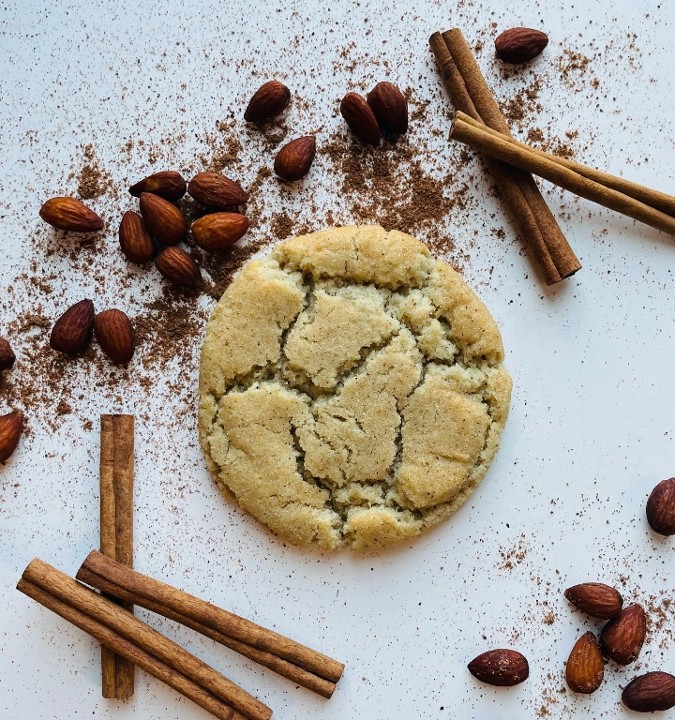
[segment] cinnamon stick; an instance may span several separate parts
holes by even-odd
[[[221,720],[239,720],[243,717],[229,706],[223,703],[197,685],[124,638],[89,616],[57,598],[42,588],[21,578],[17,585],[17,589],[89,634],[106,647],[113,648],[115,652],[179,692]]]
[[[675,235],[675,218],[626,194],[605,185],[562,164],[552,157],[542,152],[536,152],[526,145],[488,129],[461,113],[457,113],[451,132],[451,138],[463,143],[485,154],[544,178],[580,196],[617,211],[655,228]]]
[[[87,632],[116,653],[162,680],[223,720],[269,720],[272,710],[175,643],[136,618],[132,614],[39,559],[34,559],[25,569],[17,588]]]
[[[129,566],[133,566],[133,496],[134,474],[134,419],[133,415],[105,414],[101,416],[100,467],[100,542],[101,552],[115,560]],[[134,664],[114,653],[106,646],[101,647],[102,697],[128,700],[134,693]],[[121,603],[129,612],[133,612],[133,606],[127,603]]]
[[[330,697],[344,670],[343,664],[286,637],[184,592],[167,584],[144,575],[112,560],[93,550],[87,557],[77,573],[78,579],[108,593],[178,621],[218,641],[290,679],[326,697]]]
[[[491,159],[486,159],[488,167],[493,176],[521,236],[529,245],[542,271],[546,283],[550,285],[572,275],[581,268],[581,264],[569,245],[531,176],[527,173]],[[479,121],[501,132],[510,134],[507,123],[500,111],[460,30],[453,29],[444,33],[434,33],[429,40],[445,86],[456,108]]]
[[[675,216],[675,196],[642,185],[583,164],[577,161],[564,157],[557,156],[519,142],[511,137],[502,134],[480,123],[470,116],[458,111],[457,115],[464,121],[472,125],[481,127],[491,133],[506,138],[515,143],[528,149],[528,151],[538,156],[552,161],[602,185],[631,197],[668,215]]]

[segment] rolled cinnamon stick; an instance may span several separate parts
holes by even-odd
[[[286,637],[155,579],[147,576],[113,561],[96,551],[91,551],[76,574],[78,579],[110,594],[177,620],[223,643],[299,683],[327,697],[332,693],[344,670],[344,664]],[[274,662],[274,657],[284,662]]]
[[[485,154],[544,178],[580,196],[665,232],[675,235],[675,218],[629,196],[582,175],[540,152],[535,152],[528,146],[489,130],[459,112],[454,120],[451,132],[451,138],[468,145],[474,149]]]
[[[101,552],[115,560],[131,567],[133,563],[133,497],[134,475],[134,419],[133,415],[103,414],[100,420],[100,544]],[[103,698],[129,699],[134,693],[134,665],[105,646],[101,647],[102,694]],[[121,603],[128,611],[133,612],[133,605]]]
[[[41,589],[61,602],[101,624],[153,657],[177,675],[181,675],[250,720],[269,720],[273,712],[268,707],[181,647],[115,604],[39,559],[34,559],[25,569],[17,589],[25,592],[26,584]],[[123,649],[123,643],[110,648],[116,652]],[[129,658],[129,652],[119,652],[124,656]]]
[[[532,178],[529,174],[494,160],[486,161],[521,236],[531,249],[542,271],[546,283],[550,285],[572,275],[581,268],[581,264],[568,243]],[[499,131],[509,132],[508,127],[483,77],[472,53],[459,29],[453,29],[444,33],[434,33],[430,39],[431,48],[435,56],[445,86],[456,108]]]
[[[675,196],[642,185],[583,164],[571,159],[551,154],[534,147],[528,146],[481,123],[469,115],[458,111],[457,115],[466,123],[476,126],[526,148],[529,152],[545,159],[550,160],[606,187],[615,190],[628,196],[668,215],[675,216]]]
[[[136,665],[182,694],[221,720],[242,720],[243,716],[205,690],[201,687],[125,638],[83,612],[56,597],[43,588],[22,578],[17,585],[17,589],[79,628],[86,632],[111,651]]]

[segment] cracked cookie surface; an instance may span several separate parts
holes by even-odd
[[[432,258],[426,246],[406,234],[370,226],[332,228],[283,242],[266,259],[250,261],[224,293],[208,322],[201,360],[199,399],[199,433],[209,469],[227,496],[282,538],[296,545],[317,545],[327,550],[345,546],[359,552],[377,550],[409,539],[454,513],[484,476],[496,451],[510,405],[511,379],[502,365],[503,349],[499,330],[484,305],[449,265]]]

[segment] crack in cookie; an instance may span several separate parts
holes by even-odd
[[[482,479],[496,451],[509,408],[511,381],[502,364],[503,354],[500,333],[485,306],[446,263],[432,259],[427,248],[409,236],[375,227],[338,228],[296,238],[279,245],[268,258],[249,262],[226,291],[209,320],[201,359],[199,429],[208,468],[227,495],[281,537],[295,544],[372,551],[409,539],[453,513]]]

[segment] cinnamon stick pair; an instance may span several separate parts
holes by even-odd
[[[268,720],[273,711],[241,688],[115,603],[40,560],[35,558],[24,571],[16,588],[91,635],[112,653],[130,663],[137,665],[223,720]],[[180,622],[216,640],[294,681],[326,697],[332,696],[345,665],[299,643],[136,571],[93,550],[77,572],[77,578],[125,602],[140,605]]]
[[[485,159],[522,238],[527,242],[540,266],[547,284],[554,284],[572,275],[581,268],[581,264],[568,243],[530,174],[491,158]],[[456,108],[481,123],[510,137],[510,130],[480,71],[474,56],[459,29],[453,29],[442,33],[436,33],[430,37],[430,44],[440,70],[444,84]]]
[[[675,197],[640,185],[567,159],[557,157],[528,146],[489,128],[462,112],[456,112],[450,137],[487,155],[544,178],[576,194],[662,231],[675,235]]]

